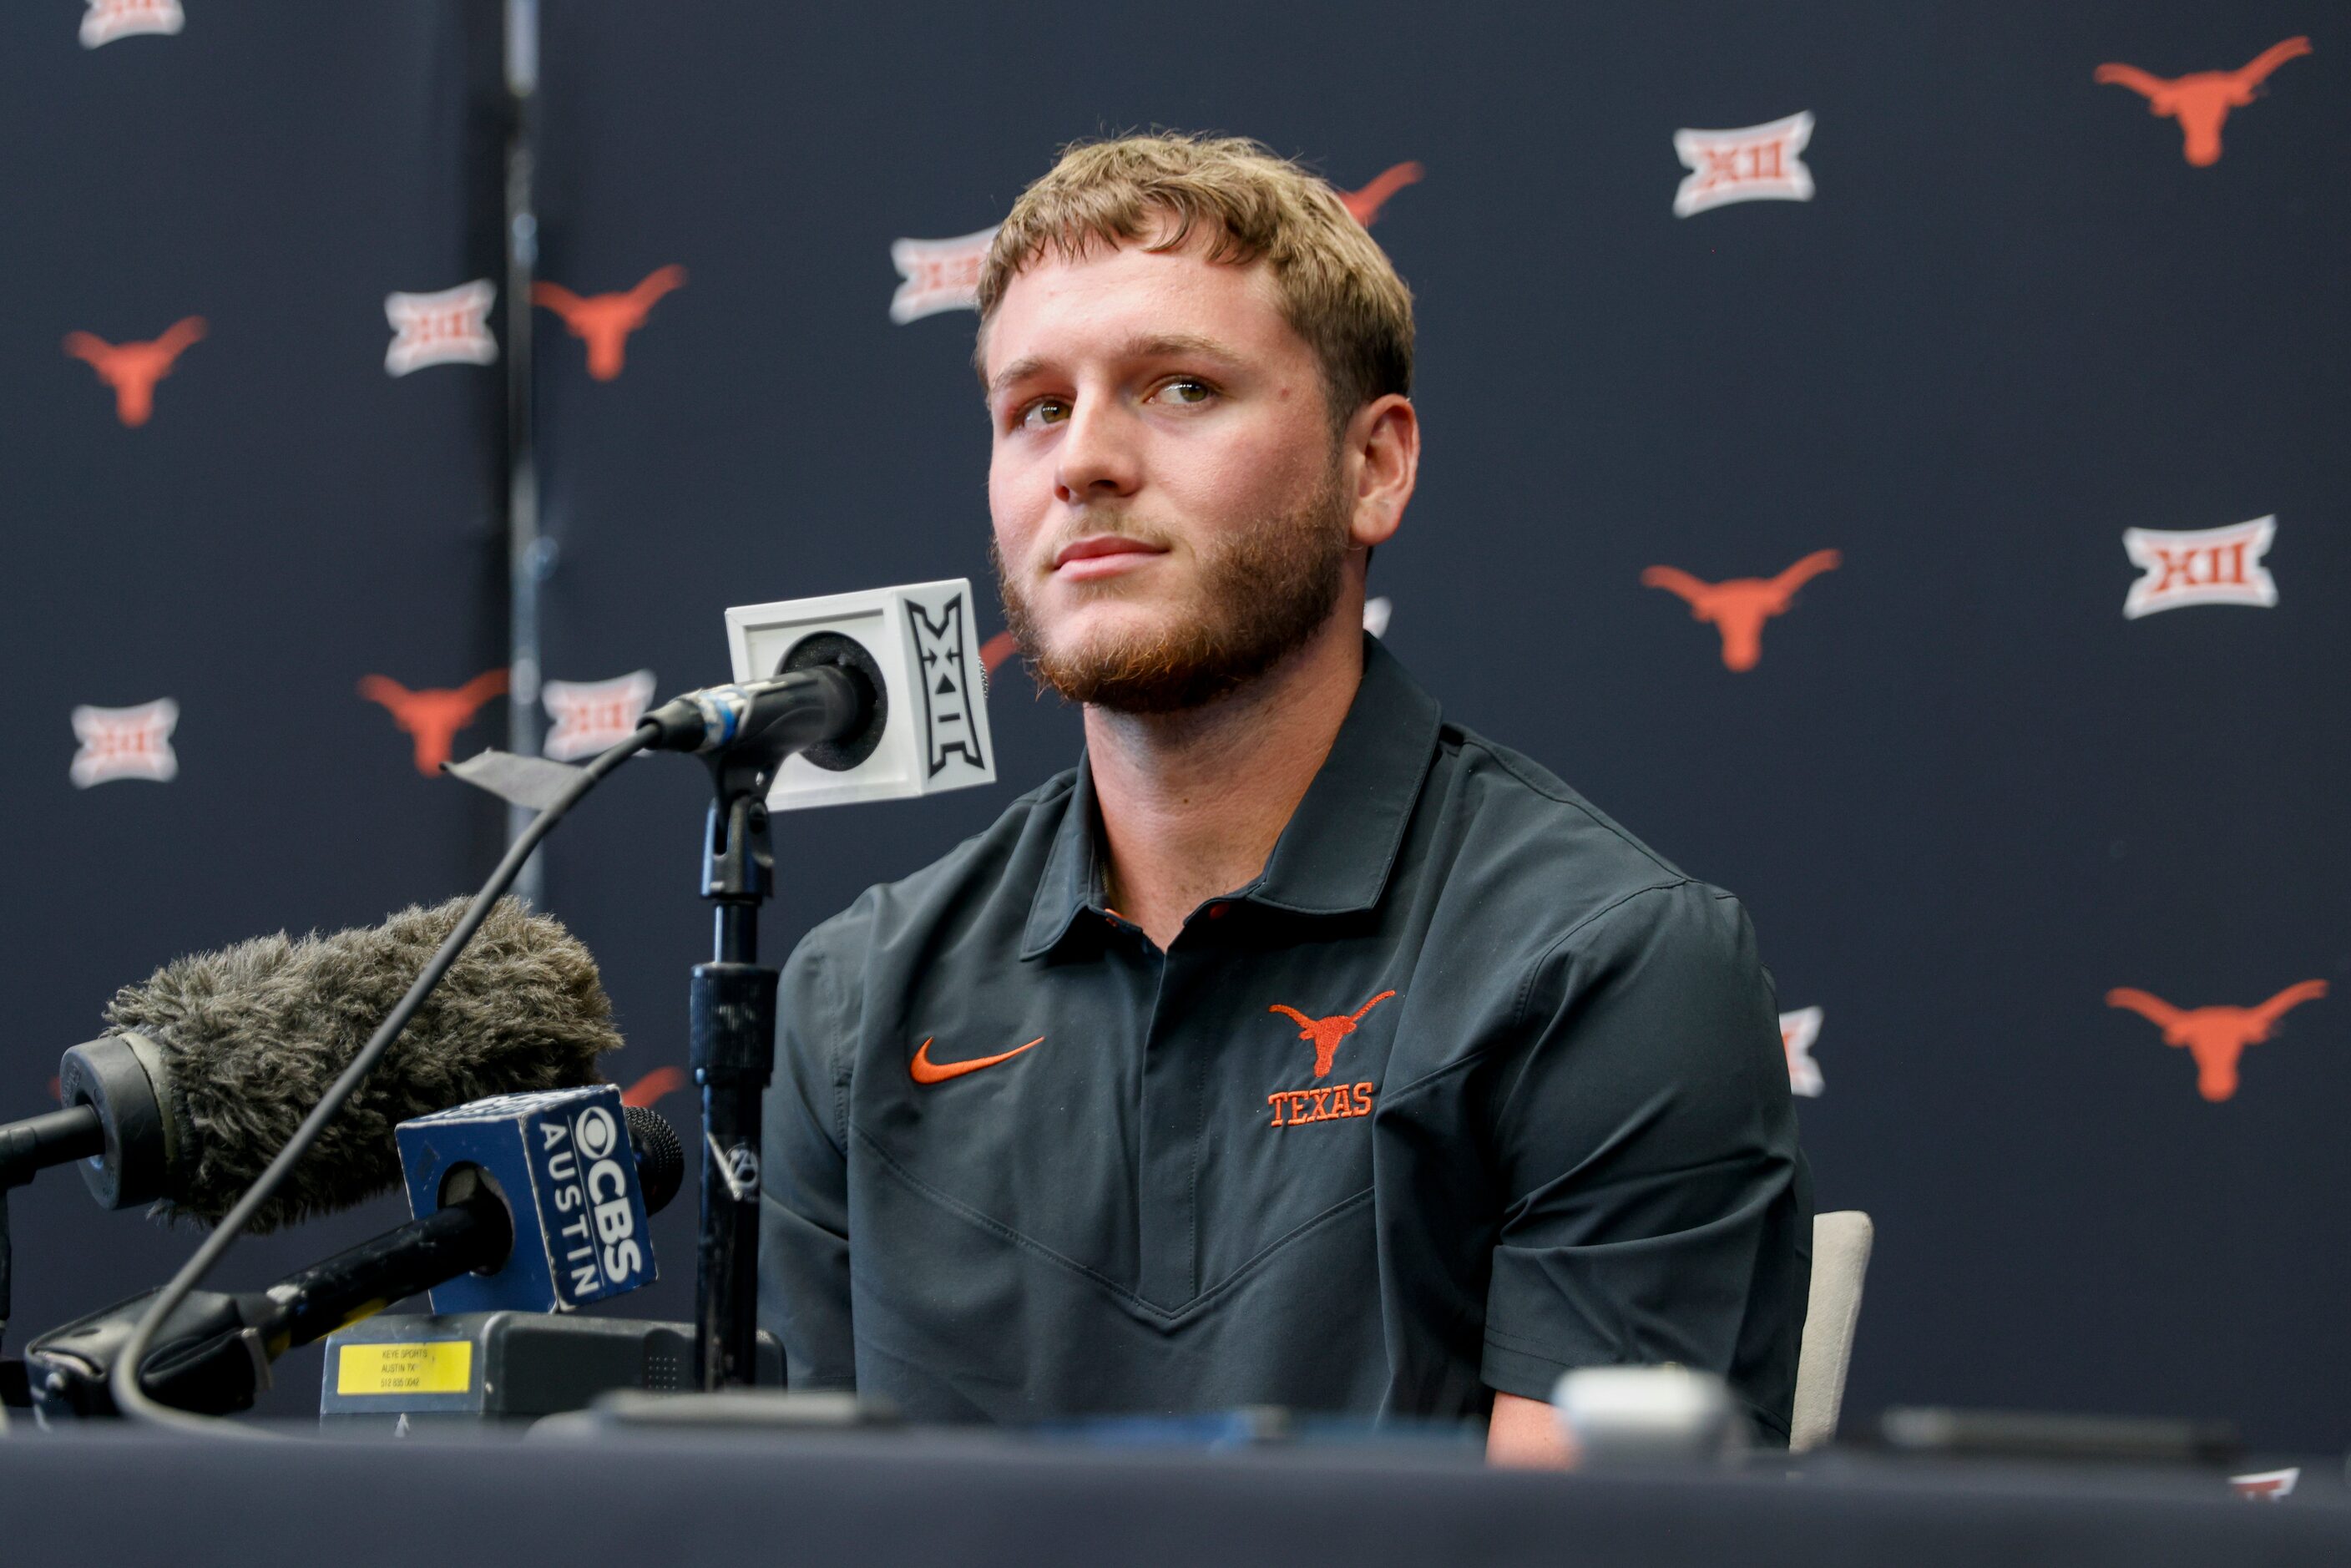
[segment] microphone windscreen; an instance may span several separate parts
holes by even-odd
[[[157,1214],[218,1222],[288,1140],[447,937],[470,901],[460,897],[433,907],[412,906],[379,926],[293,938],[282,933],[177,960],[113,998],[105,1014],[110,1026],[144,1035],[160,1048],[168,1081],[157,1088],[174,1124],[176,1153]],[[392,1126],[404,1120],[495,1095],[599,1083],[598,1056],[622,1045],[592,956],[558,921],[507,897],[496,904],[469,946],[249,1228],[261,1233],[355,1204],[398,1186],[402,1173]]]

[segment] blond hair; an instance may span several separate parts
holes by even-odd
[[[987,326],[1012,279],[1048,251],[1074,261],[1094,247],[1140,244],[1153,253],[1178,250],[1198,231],[1206,237],[1207,261],[1246,266],[1261,259],[1270,265],[1284,319],[1318,358],[1334,428],[1378,396],[1410,392],[1414,349],[1412,296],[1388,260],[1327,182],[1250,140],[1164,133],[1070,145],[1051,170],[1024,191],[997,234],[982,267],[977,300],[982,327],[975,362],[984,359]]]

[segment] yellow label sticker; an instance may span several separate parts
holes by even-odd
[[[421,1343],[350,1343],[340,1346],[336,1386],[338,1395],[465,1394],[470,1389],[472,1343],[466,1340]]]

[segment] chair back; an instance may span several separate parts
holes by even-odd
[[[1790,1449],[1799,1453],[1829,1442],[1837,1427],[1874,1235],[1874,1224],[1867,1213],[1850,1209],[1816,1215],[1813,1227],[1812,1271],[1807,1318],[1802,1335],[1791,1426]]]

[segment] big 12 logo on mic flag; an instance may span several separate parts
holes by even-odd
[[[962,594],[942,601],[936,622],[920,601],[907,601],[906,612],[914,647],[915,672],[924,706],[925,765],[928,776],[935,778],[957,759],[984,772],[988,765],[979,729],[982,719],[975,716],[975,698],[983,677],[981,662],[972,656],[966,622],[967,606]]]
[[[618,1087],[599,1085],[492,1097],[401,1123],[393,1128],[413,1215],[421,1218],[439,1210],[445,1180],[461,1166],[476,1166],[507,1206],[514,1226],[513,1249],[505,1266],[491,1275],[466,1274],[432,1290],[432,1305],[437,1313],[502,1310],[569,1312],[649,1282],[656,1277],[640,1177]]]
[[[881,678],[881,729],[856,758],[794,756],[778,769],[768,803],[775,810],[923,795],[995,781],[992,744],[987,720],[984,666],[968,580],[958,579],[811,599],[731,608],[725,613],[736,681],[769,679],[808,639],[825,634],[855,643]]]

